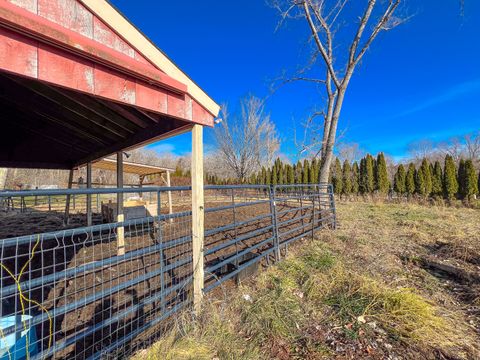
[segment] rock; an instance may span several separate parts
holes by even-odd
[[[364,324],[366,323],[365,317],[363,316],[358,316],[357,318],[357,322]]]
[[[251,303],[253,303],[253,301],[252,297],[248,294],[245,294],[241,297],[246,301],[247,301]]]

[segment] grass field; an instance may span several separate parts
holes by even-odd
[[[136,358],[197,359],[320,359],[324,358],[413,359],[480,359],[480,211],[466,208],[431,207],[408,204],[395,204],[348,202],[338,204],[339,230],[318,233],[316,240],[306,239],[289,250],[287,259],[270,268],[235,291],[229,291],[221,298],[207,298],[203,315],[194,322],[189,314],[175,320],[175,326],[164,338],[149,349],[140,352]]]

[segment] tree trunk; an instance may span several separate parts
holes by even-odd
[[[329,132],[326,143],[324,146],[325,152],[322,156],[320,171],[320,175],[319,182],[324,183],[328,183],[331,165],[333,157],[333,151],[335,143],[337,127],[338,122],[340,115],[345,94],[345,87],[338,90],[338,95],[334,107],[331,120],[330,121]],[[344,84],[348,85],[351,74],[347,74],[348,77],[345,78]]]

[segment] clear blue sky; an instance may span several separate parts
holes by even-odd
[[[408,0],[407,5],[408,12],[414,15],[411,20],[391,32],[383,33],[366,56],[356,73],[348,90],[340,125],[344,133],[344,141],[357,142],[364,149],[373,153],[383,151],[397,158],[406,155],[408,143],[425,138],[438,141],[480,129],[480,0],[466,0],[465,17],[460,16],[459,0]],[[291,72],[306,61],[305,42],[309,31],[302,22],[292,22],[275,32],[279,15],[262,0],[214,0],[192,1],[111,0],[119,9],[219,103],[236,104],[241,97],[251,93],[264,98],[268,93],[272,80],[280,76],[284,70]],[[267,107],[282,137],[282,152],[294,160],[296,152],[293,142],[293,127],[301,123],[314,107],[323,105],[316,89],[309,84],[285,86],[268,100]],[[187,135],[158,143],[154,148],[159,151],[170,151],[178,154],[189,153],[189,139]],[[211,132],[206,133],[207,150],[211,142]]]

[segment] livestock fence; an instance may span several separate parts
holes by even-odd
[[[1,300],[0,339],[0,359],[74,359],[125,358],[158,338],[169,325],[176,313],[191,306],[193,302],[192,225],[191,187],[152,187],[137,189],[90,189],[11,191],[0,192],[0,296]],[[209,186],[205,186],[204,275],[203,293],[214,296],[217,288],[240,282],[263,267],[281,259],[285,254],[290,243],[310,235],[322,228],[334,228],[336,223],[334,198],[331,185],[323,184]],[[123,201],[125,218],[119,222],[115,217],[115,201]],[[87,226],[86,208],[92,206],[93,217],[91,226]],[[169,209],[166,199],[169,195],[173,209]]]

